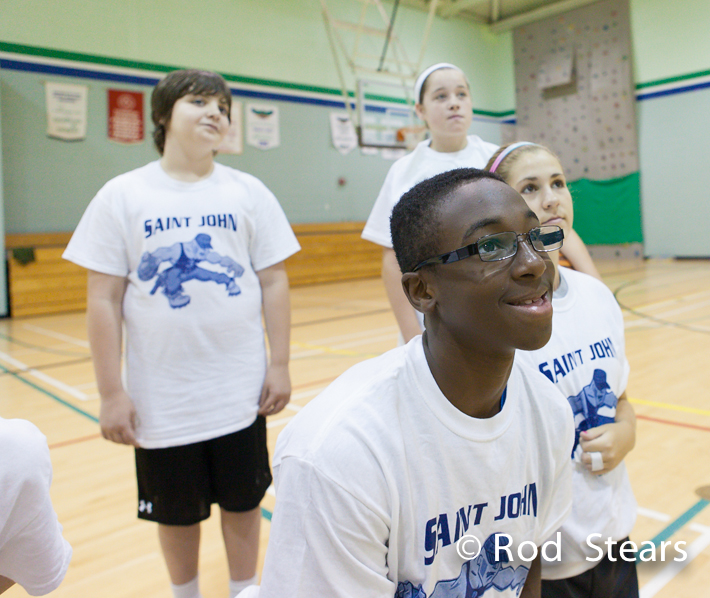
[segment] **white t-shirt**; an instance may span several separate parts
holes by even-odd
[[[52,505],[49,492],[52,478],[52,468],[46,438],[31,422],[17,419],[9,420],[0,418],[0,574],[18,583],[31,595],[45,595],[57,588],[65,576],[72,554],[71,546],[62,536],[62,529]]]
[[[421,141],[412,152],[394,162],[388,173],[362,234],[362,238],[391,249],[390,218],[392,210],[403,194],[420,182],[439,174],[454,169],[467,167],[484,168],[490,158],[499,147],[494,144],[486,142],[475,135],[469,135],[467,147],[460,151],[448,153],[432,150],[429,146],[430,140]]]
[[[571,464],[569,457],[573,436],[570,410],[552,384],[540,383],[538,373],[514,366],[507,385],[506,401],[500,413],[490,419],[474,419],[457,410],[442,394],[431,373],[424,355],[421,336],[415,337],[409,344],[352,367],[300,412],[279,436],[274,461],[276,501],[262,579],[260,598],[315,596],[368,598],[466,596],[466,589],[497,597],[517,597],[530,567],[518,557],[517,549],[523,540],[539,545],[559,526],[571,508]],[[496,533],[512,536],[511,558],[502,550],[496,563],[494,545]],[[484,545],[478,556],[459,556],[479,544]]]
[[[561,297],[553,293],[553,330],[551,339],[545,347],[533,352],[517,352],[516,359],[533,367],[546,379],[552,380],[567,399],[574,412],[576,432],[614,421],[617,399],[626,389],[630,367],[625,355],[624,325],[621,311],[611,291],[602,283],[591,276],[561,267],[559,271],[568,291]],[[580,464],[581,447],[575,445],[573,480],[573,512],[561,527],[561,562],[543,562],[543,579],[562,579],[572,577],[594,567],[599,561],[588,561],[587,557],[597,559],[599,552],[587,545],[587,537],[594,532],[602,535],[594,540],[603,550],[605,539],[619,540],[628,536],[635,523],[637,508],[624,462],[602,476],[590,472]]]
[[[125,369],[127,390],[137,409],[137,440],[143,448],[158,448],[188,444],[214,438],[248,427],[255,420],[266,367],[265,345],[261,314],[261,289],[256,272],[281,262],[300,249],[278,201],[256,177],[216,163],[211,177],[195,183],[186,183],[170,178],[156,161],[110,180],[90,203],[63,255],[66,259],[92,270],[128,279],[123,305],[123,315],[127,332]]]

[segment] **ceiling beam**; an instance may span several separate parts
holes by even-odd
[[[598,0],[561,0],[561,1],[506,18],[490,25],[490,30],[494,33],[501,33],[515,28],[524,25],[582,7],[600,1]]]
[[[459,15],[463,11],[473,7],[476,5],[484,4],[485,0],[450,0],[438,10],[441,17],[447,18]]]
[[[490,23],[496,23],[500,18],[500,0],[490,0]]]

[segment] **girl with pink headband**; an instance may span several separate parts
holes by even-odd
[[[521,141],[502,146],[490,159],[485,169],[498,174],[521,193],[525,199],[524,189],[528,195],[531,187],[525,185],[526,181],[521,179],[517,186],[511,182],[511,172],[519,162],[525,163],[534,154],[544,152],[551,157],[560,167],[556,170],[562,178],[555,184],[563,189],[564,199],[569,198],[569,206],[561,224],[565,233],[564,247],[559,253],[559,261],[560,265],[583,272],[601,280],[601,277],[584,243],[577,233],[572,229],[572,206],[563,171],[558,159],[548,148],[531,142]],[[565,220],[568,215],[569,219]]]
[[[602,282],[577,270],[599,276],[583,243],[573,230],[573,205],[562,167],[556,156],[545,147],[529,142],[519,142],[502,147],[489,161],[487,169],[498,174],[522,196],[542,224],[561,226],[565,235],[563,250],[576,270],[560,267],[558,251],[548,253],[556,269],[553,299],[553,322],[551,339],[545,347],[532,352],[517,352],[515,361],[524,361],[552,381],[567,399],[574,414],[576,440],[573,452],[573,511],[553,538],[560,546],[560,561],[542,561],[542,598],[638,598],[639,593],[635,562],[620,558],[619,551],[636,522],[636,504],[623,460],[635,443],[635,414],[625,394],[630,368],[625,356],[624,324],[621,311],[612,293]],[[587,543],[592,534],[597,534],[594,548]]]
[[[391,242],[389,220],[393,208],[403,194],[419,182],[446,171],[466,167],[483,168],[489,158],[496,150],[497,146],[468,133],[473,117],[473,109],[468,80],[461,69],[451,63],[438,63],[424,70],[417,79],[414,87],[415,109],[418,116],[427,126],[430,138],[418,144],[412,152],[394,163],[387,176],[363,231],[362,237],[383,247],[382,276],[390,303],[394,312],[404,341],[422,333],[423,323],[407,300],[401,288],[401,273],[397,264]]]

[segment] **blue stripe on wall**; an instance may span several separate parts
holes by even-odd
[[[160,79],[156,77],[146,77],[116,73],[83,69],[4,59],[0,59],[0,68],[18,71],[47,74],[80,78],[150,86],[155,86]],[[235,88],[230,85],[233,96],[320,106],[333,108],[344,109],[345,105],[343,101],[322,99],[304,96],[300,96],[278,93]],[[365,110],[369,112],[384,113],[389,109],[383,106],[366,105]]]
[[[708,88],[710,87],[710,81],[707,82],[670,89],[640,94],[636,96],[637,101],[641,101],[654,98],[666,96],[675,95]]]

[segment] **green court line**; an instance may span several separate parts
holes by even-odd
[[[682,514],[672,522],[651,540],[652,543],[657,546],[662,542],[668,540],[671,536],[685,525],[705,508],[710,502],[709,500],[701,499],[694,505],[684,513]]]
[[[45,389],[24,378],[16,372],[10,370],[0,364],[0,369],[5,373],[14,377],[18,380],[47,396],[98,424],[99,422],[98,418],[53,394]]]
[[[262,507],[261,508],[261,513],[262,517],[269,521],[273,520],[272,519],[272,512],[271,512],[266,509]]]

